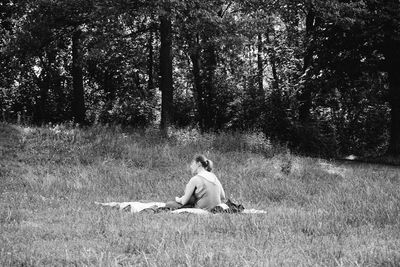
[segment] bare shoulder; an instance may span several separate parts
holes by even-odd
[[[202,176],[196,175],[192,177],[189,182],[191,183],[195,183],[201,181],[202,178],[200,177]]]

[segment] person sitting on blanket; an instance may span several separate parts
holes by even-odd
[[[193,176],[186,185],[183,197],[176,197],[174,201],[167,202],[165,206],[172,209],[185,208],[198,208],[210,210],[225,201],[225,192],[220,182],[214,173],[212,173],[213,162],[202,155],[197,155],[190,165],[190,169]]]

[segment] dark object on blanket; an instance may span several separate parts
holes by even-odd
[[[131,210],[131,205],[128,205],[122,209],[124,212],[130,212]]]
[[[155,213],[166,212],[167,212],[172,210],[174,210],[169,207],[159,207],[154,210]]]
[[[221,208],[223,207],[217,206],[212,209],[211,210],[212,213],[240,213],[245,209],[243,205],[241,204],[237,204],[233,203],[229,198],[225,204],[230,208],[226,209]]]
[[[229,213],[231,214],[236,213],[240,213],[245,209],[243,205],[233,203],[229,198],[225,204],[230,208],[226,209],[222,208],[221,206],[217,206],[210,210],[210,212],[215,214],[218,213]],[[165,207],[153,207],[142,210],[141,213],[146,212],[150,212],[159,213],[166,212],[178,209],[185,208],[193,208],[193,206],[186,205],[178,208],[172,208],[167,206]]]
[[[167,212],[183,208],[193,208],[193,206],[186,206],[186,205],[178,208],[170,207],[171,206],[159,207],[153,207],[142,210],[141,213],[146,212],[153,211],[154,213],[158,213]]]

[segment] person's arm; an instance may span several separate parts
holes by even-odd
[[[175,200],[177,202],[183,205],[187,204],[189,200],[193,194],[196,187],[196,181],[197,177],[192,177],[188,183],[185,188],[185,192],[183,196],[179,198],[180,197],[176,197]]]

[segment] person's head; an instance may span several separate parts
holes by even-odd
[[[192,174],[196,174],[203,170],[203,169],[210,172],[212,170],[213,166],[213,162],[205,157],[204,155],[197,155],[193,160],[190,165],[190,169]]]

